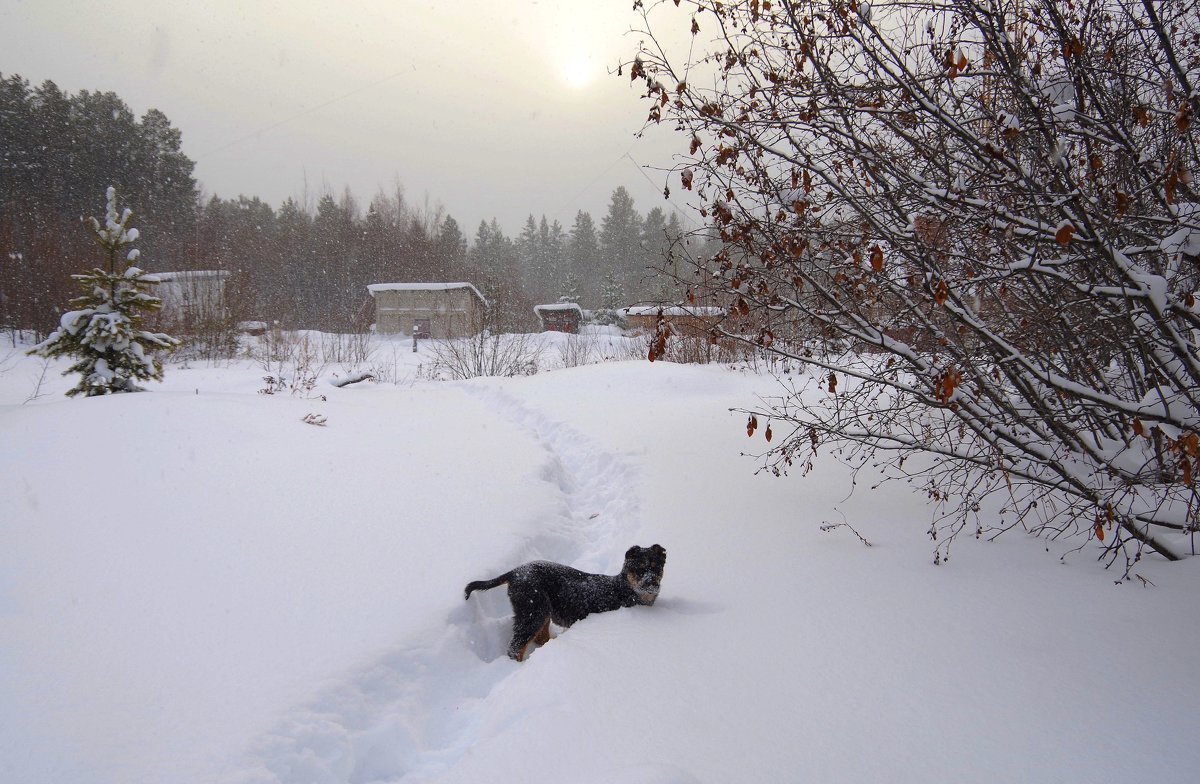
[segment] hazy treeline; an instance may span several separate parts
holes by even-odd
[[[321,195],[312,209],[290,198],[276,210],[257,198],[210,199],[198,210],[196,268],[228,269],[231,273],[231,306],[244,317],[278,319],[284,324],[325,329],[357,328],[374,316],[366,285],[376,282],[470,281],[480,288],[493,305],[491,317],[498,329],[534,328],[533,305],[567,298],[590,307],[615,307],[661,295],[648,276],[648,269],[659,264],[670,237],[679,235],[679,224],[657,208],[641,217],[624,187],[613,192],[608,211],[598,225],[587,212],[578,212],[571,226],[530,215],[519,235],[510,237],[495,220],[481,222],[472,234],[439,208],[410,204],[401,191],[376,194],[364,208],[351,193]]]
[[[123,203],[134,209],[146,240],[141,246],[148,259],[179,258],[189,255],[197,214],[196,185],[192,175],[194,164],[180,151],[181,135],[161,112],[151,109],[139,120],[115,94],[83,91],[70,96],[48,81],[34,89],[20,76],[0,78],[0,327],[44,328],[55,323],[55,308],[61,308],[75,291],[68,276],[99,264],[90,234],[79,224],[81,215],[103,214],[105,189],[112,183],[119,186]]]
[[[289,199],[276,208],[256,197],[203,197],[193,174],[194,164],[181,150],[182,133],[154,108],[139,118],[112,92],[65,93],[49,81],[35,87],[18,75],[0,76],[0,328],[49,329],[75,292],[70,276],[100,263],[79,218],[101,213],[104,190],[114,184],[142,234],[143,266],[151,271],[228,269],[228,295],[232,318],[277,321],[286,326],[331,329],[360,328],[374,316],[366,285],[375,282],[471,281],[493,304],[491,316],[499,329],[533,328],[532,305],[569,298],[591,308],[614,307],[663,296],[649,270],[660,265],[664,250],[681,232],[677,216],[656,207],[642,216],[625,188],[616,188],[600,221],[580,210],[570,226],[531,214],[519,234],[509,237],[494,219],[470,230],[438,207],[408,202],[401,187],[377,193],[365,206],[350,192]]]

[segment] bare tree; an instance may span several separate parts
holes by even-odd
[[[882,463],[895,475],[919,479],[941,511],[930,530],[939,562],[963,528],[984,537],[1018,526],[1049,537],[1075,535],[1102,540],[1108,558],[1132,565],[1147,547],[1171,560],[1181,557],[1200,518],[1195,480],[1200,464],[1200,310],[1194,296],[1200,274],[1200,206],[1191,180],[1198,160],[1195,119],[1200,113],[1200,10],[1196,0],[928,0],[868,3],[851,0],[672,2],[641,9],[646,37],[628,75],[645,83],[651,121],[675,123],[689,151],[668,183],[696,191],[722,246],[712,258],[679,259],[672,269],[691,301],[715,301],[729,309],[721,334],[815,366],[821,394],[794,386],[756,413],[792,427],[766,451],[766,466],[778,473],[807,465],[827,441],[838,441],[847,460]],[[691,46],[670,48],[671,25],[691,30]],[[1004,498],[999,516],[977,514],[990,495]]]

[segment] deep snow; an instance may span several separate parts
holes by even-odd
[[[40,375],[41,361],[0,350],[0,781],[7,782],[625,782],[1193,781],[1200,757],[1193,730],[1200,691],[1189,672],[1200,638],[1194,602],[1200,582],[1199,562],[1138,564],[1154,587],[1115,583],[1087,550],[1059,564],[1060,547],[1013,535],[994,543],[962,541],[946,566],[931,566],[927,506],[900,484],[871,490],[826,456],[806,478],[755,476],[743,419],[727,410],[774,391],[771,379],[748,370],[627,361],[456,383],[412,380],[425,355],[405,347],[379,351],[406,364],[396,384],[317,385],[325,400],[261,394],[263,370],[248,360],[219,367],[171,365],[150,393],[71,401],[60,395],[74,379]],[[669,551],[659,602],[586,618],[517,665],[505,658],[509,610],[502,589],[462,599],[462,586],[538,557],[614,574],[628,545],[659,542]],[[844,517],[875,546],[866,548],[847,529],[819,530]],[[300,421],[311,412],[327,418],[320,428]]]

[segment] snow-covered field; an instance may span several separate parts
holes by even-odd
[[[402,364],[379,382],[335,388],[326,382],[354,368],[328,366],[312,393],[262,395],[264,368],[254,362],[173,364],[148,394],[69,400],[61,395],[74,381],[0,346],[0,782],[83,784],[239,782],[624,782],[1192,782],[1200,769],[1200,686],[1193,672],[1200,641],[1200,560],[1137,565],[1154,587],[1120,584],[1085,551],[1059,564],[1059,548],[1013,534],[994,543],[963,540],[947,565],[932,567],[925,503],[900,485],[851,487],[849,470],[826,458],[805,478],[756,477],[742,418],[727,410],[774,391],[772,379],[745,369],[621,361],[464,383],[422,380],[429,354],[384,342],[374,356]],[[669,551],[659,603],[588,617],[518,664],[505,657],[510,611],[502,588],[462,601],[462,586],[536,557],[615,574],[629,545],[656,543]],[[875,546],[867,548],[846,528],[819,530],[844,518]]]

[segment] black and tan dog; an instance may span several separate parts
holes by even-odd
[[[509,598],[514,611],[513,636],[507,655],[522,662],[531,642],[541,645],[549,640],[551,622],[565,628],[590,614],[639,605],[652,605],[659,593],[666,555],[665,549],[656,543],[648,548],[634,546],[627,550],[621,574],[611,576],[587,573],[561,564],[545,561],[534,561],[518,567],[492,580],[470,582],[465,589],[465,599],[475,590],[486,590],[507,583]]]

